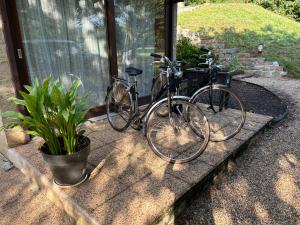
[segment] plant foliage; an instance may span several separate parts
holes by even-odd
[[[187,37],[183,37],[177,41],[176,51],[177,59],[185,62],[187,67],[194,67],[198,65],[198,61],[193,58],[192,56],[195,55],[201,55],[205,53],[201,49],[196,46],[192,44],[191,39]]]
[[[185,5],[197,5],[205,3],[205,0],[185,0]]]
[[[266,9],[273,11],[279,14],[284,15],[291,18],[296,20],[296,21],[300,22],[300,0],[252,0],[252,2],[261,6]]]
[[[186,0],[184,5],[200,5],[204,3],[254,3],[263,7],[264,8],[274,12],[278,14],[286,16],[299,22],[300,22],[300,0]]]
[[[43,138],[48,146],[49,154],[55,155],[66,154],[71,154],[76,152],[79,137],[85,132],[80,126],[85,120],[85,115],[89,109],[86,106],[86,97],[78,97],[77,92],[81,84],[80,80],[75,81],[67,91],[63,84],[59,84],[59,80],[51,82],[49,77],[40,84],[37,80],[34,81],[32,86],[24,86],[27,92],[20,92],[23,99],[19,99],[14,97],[10,99],[16,104],[24,106],[28,112],[28,115],[24,115],[19,112],[9,111],[2,113],[2,116],[11,118],[12,122],[6,124],[3,128],[13,127],[18,125],[23,126],[28,128],[27,133],[34,136],[38,136]]]

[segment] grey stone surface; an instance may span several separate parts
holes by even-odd
[[[13,169],[7,172],[0,170],[0,194],[1,198],[0,205],[0,225],[18,225],[27,224],[46,225],[50,224],[57,225],[62,225],[60,224],[69,225],[77,223],[71,218],[65,214],[64,210],[60,209],[48,200],[45,192],[36,191],[32,190],[32,186],[25,180],[21,172],[16,169]]]
[[[150,224],[167,209],[189,188],[189,184],[166,173],[162,174],[157,174],[149,176],[145,178],[106,203],[100,206],[93,211],[93,215],[100,224],[132,224],[130,225]]]
[[[3,171],[8,171],[14,167],[12,163],[0,153],[0,169],[5,170]]]
[[[210,142],[207,148],[201,156],[191,162],[183,164],[170,164],[156,156],[149,147],[146,139],[143,134],[131,129],[124,133],[121,133],[110,130],[104,122],[99,122],[99,125],[95,124],[89,128],[94,135],[90,139],[94,142],[89,160],[89,166],[91,174],[88,180],[84,183],[76,187],[69,189],[55,190],[71,198],[63,198],[63,204],[60,199],[60,193],[51,197],[60,205],[65,208],[70,204],[68,212],[72,215],[77,215],[73,212],[88,210],[88,218],[92,217],[97,219],[100,224],[105,224],[109,223],[116,224],[141,224],[153,222],[154,219],[160,216],[181,196],[206,177],[245,141],[272,118],[254,114],[247,114],[247,129],[243,129],[241,133],[234,138],[224,142]],[[33,142],[15,149],[22,157],[24,157],[49,180],[51,180],[51,174],[46,164],[37,150],[40,142],[36,140]],[[82,213],[80,218],[86,214]],[[104,146],[102,142],[106,143]],[[50,189],[54,187],[49,186]]]
[[[300,181],[300,153],[299,149],[300,143],[300,81],[295,79],[281,78],[251,78],[246,81],[261,85],[276,93],[288,105],[289,113],[285,120],[268,130],[234,161],[231,171],[222,174],[221,180],[210,186],[197,197],[183,213],[175,219],[175,225],[202,225],[213,224],[217,225],[230,224],[238,225],[253,224],[274,224],[283,225],[300,224],[300,191],[299,187]]]
[[[234,138],[231,139],[224,142],[210,142],[207,147],[207,148],[199,158],[199,160],[200,160],[214,167],[215,167],[221,163],[235,150],[242,144],[242,141]]]

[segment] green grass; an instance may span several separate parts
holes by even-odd
[[[186,28],[192,31],[199,31],[203,35],[210,36],[223,41],[230,47],[237,47],[250,53],[255,54],[258,44],[262,42],[265,46],[264,53],[264,57],[268,60],[272,61],[276,60],[288,70],[290,76],[300,78],[300,23],[294,21],[283,16],[278,15],[253,4],[206,4],[195,10],[190,12],[184,12],[179,15],[178,23],[182,28]]]

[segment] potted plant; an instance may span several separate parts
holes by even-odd
[[[79,97],[77,93],[81,83],[80,79],[74,82],[68,90],[58,79],[52,83],[49,77],[40,84],[36,79],[31,86],[25,86],[26,92],[20,92],[23,99],[11,98],[14,103],[25,107],[28,113],[25,115],[19,112],[9,111],[1,114],[2,116],[12,118],[11,122],[2,127],[7,128],[17,126],[27,127],[27,133],[33,136],[38,136],[44,139],[44,143],[39,149],[44,159],[48,164],[52,172],[55,183],[66,186],[71,185],[75,185],[82,182],[87,177],[86,170],[87,160],[90,149],[90,139],[84,135],[85,130],[81,126],[86,121],[85,116],[88,110],[86,103],[86,97]]]

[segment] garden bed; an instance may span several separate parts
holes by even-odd
[[[247,112],[251,112],[269,116],[273,117],[273,122],[277,122],[284,118],[287,114],[287,107],[285,103],[276,95],[274,93],[259,85],[243,81],[236,80],[232,80],[231,87],[232,90],[239,95],[244,102]]]

